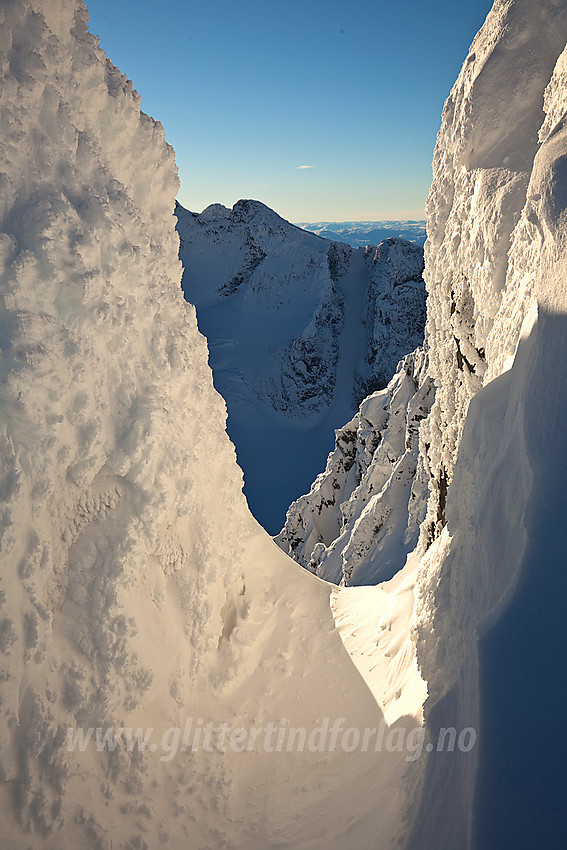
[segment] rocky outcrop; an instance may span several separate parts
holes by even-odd
[[[328,457],[326,470],[317,477],[309,493],[293,503],[288,512],[284,528],[276,538],[279,545],[298,562],[321,578],[343,585],[375,584],[390,578],[403,566],[406,555],[415,548],[427,503],[427,478],[422,467],[418,473],[419,447],[419,426],[429,413],[434,396],[433,384],[427,373],[427,358],[421,349],[403,358],[388,387],[365,398],[354,418],[336,433],[335,449]]]

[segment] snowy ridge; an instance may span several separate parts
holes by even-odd
[[[386,386],[401,358],[422,342],[425,319],[425,291],[422,279],[423,255],[422,248],[392,237],[376,248],[354,250],[338,242],[329,242],[290,224],[258,201],[240,200],[231,211],[217,204],[196,215],[176,205],[181,258],[184,266],[183,289],[188,300],[196,305],[199,327],[207,337],[215,385],[227,401],[229,430],[245,473],[245,491],[254,514],[274,534],[281,528],[287,507],[310,483],[331,447],[335,424],[349,418],[359,401],[372,390]],[[269,486],[278,477],[278,488]]]
[[[424,353],[420,349],[403,359],[387,388],[366,398],[354,418],[336,433],[336,448],[329,456],[325,472],[319,475],[308,494],[295,502],[289,509],[285,526],[276,539],[281,548],[308,569],[326,580],[345,585],[367,585],[390,579],[403,565],[407,554],[415,548],[427,502],[427,482],[416,475],[419,445],[419,424],[428,415],[434,395]]]

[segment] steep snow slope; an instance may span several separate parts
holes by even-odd
[[[198,215],[177,206],[180,255],[185,268],[183,286],[187,299],[196,305],[199,327],[208,340],[215,385],[227,401],[229,430],[245,475],[245,491],[254,514],[270,532],[280,531],[289,502],[306,490],[331,447],[336,424],[350,417],[355,406],[369,391],[387,385],[399,359],[422,341],[425,311],[421,248],[393,238],[377,247],[353,251],[350,247],[322,239],[293,226],[258,201],[242,200],[231,211],[216,203]]]
[[[327,718],[357,730],[379,726],[386,712],[390,725],[419,729],[424,694],[407,635],[413,606],[406,604],[403,617],[392,616],[391,603],[398,593],[407,601],[407,586],[393,588],[376,610],[389,623],[387,651],[372,643],[384,675],[395,662],[396,693],[383,691],[379,708],[342,645],[330,608],[330,587],[290,562],[251,518],[241,492],[241,474],[224,428],[225,404],[214,390],[194,310],[182,298],[173,213],[177,176],[162,128],[139,110],[139,98],[86,30],[86,9],[78,0],[19,0],[3,5],[0,12],[1,121],[3,138],[0,291],[0,840],[10,850],[108,848],[358,848],[370,847],[379,832],[381,847],[392,845],[403,828],[407,774],[420,772],[419,764],[406,761],[406,750],[278,747],[274,753],[239,732],[226,750],[207,744],[206,728],[300,727],[309,734]],[[118,736],[116,746],[79,738],[96,728]],[[347,624],[357,602],[346,603],[343,617]],[[182,749],[178,732],[193,731]],[[412,682],[401,701],[396,692]]]

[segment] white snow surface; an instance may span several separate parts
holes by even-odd
[[[540,774],[519,776],[516,759],[498,758],[493,743],[500,736],[512,748],[529,750],[535,698],[529,661],[521,657],[515,632],[491,638],[493,624],[516,605],[520,590],[526,583],[539,584],[550,619],[564,616],[564,591],[553,585],[554,561],[547,554],[558,542],[559,527],[540,518],[565,511],[565,492],[554,484],[555,470],[567,468],[562,411],[565,397],[566,217],[565,45],[567,37],[566,3],[498,0],[473,44],[445,107],[434,160],[434,177],[428,203],[428,235],[425,276],[429,291],[426,342],[437,390],[431,417],[422,428],[422,453],[432,476],[429,515],[422,530],[425,540],[437,535],[445,520],[446,526],[429,551],[419,581],[418,662],[429,689],[428,725],[474,726],[480,730],[477,758],[454,760],[450,765],[435,757],[430,760],[421,804],[409,847],[473,847],[477,850],[533,846],[533,833],[510,822],[510,812],[530,807],[550,811],[547,822],[538,820],[538,844],[560,847],[558,780],[544,784],[545,773],[554,778],[554,754]],[[564,694],[564,666],[555,647],[540,645],[537,653],[557,659],[547,685]],[[506,736],[505,719],[494,729],[493,707],[508,700],[516,737]],[[490,793],[506,788],[491,810],[477,772],[477,760],[485,783],[495,774]],[[514,692],[500,693],[506,668],[522,668]],[[522,630],[536,611],[526,603],[514,627]],[[488,674],[500,663],[501,676]]]
[[[428,291],[427,337],[430,354],[430,372],[438,387],[432,414],[422,433],[422,447],[433,481],[426,534],[431,538],[437,535],[443,526],[446,485],[451,478],[470,399],[488,381],[496,377],[513,361],[523,321],[534,301],[533,271],[540,258],[542,240],[531,211],[539,199],[529,189],[540,128],[550,131],[550,121],[557,125],[557,114],[544,121],[544,94],[558,57],[565,45],[565,20],[567,13],[564,2],[533,3],[528,0],[495,2],[486,23],[473,42],[458,79],[446,103],[434,157],[433,181],[427,204],[426,280]],[[518,241],[530,243],[519,252],[515,247]],[[547,95],[546,111],[552,103]]]
[[[160,125],[140,112],[139,97],[87,31],[87,12],[79,0],[15,0],[0,8],[2,162],[0,364],[0,677],[2,682],[0,788],[1,845],[12,850],[172,848],[368,848],[379,834],[382,848],[391,847],[405,827],[407,777],[423,769],[400,751],[190,751],[162,760],[162,751],[128,749],[123,740],[114,750],[67,749],[67,729],[152,729],[155,746],[171,728],[185,729],[186,720],[247,729],[273,723],[313,730],[325,717],[358,729],[377,727],[393,700],[408,714],[395,722],[419,726],[422,695],[406,617],[392,618],[390,596],[374,618],[393,622],[388,645],[398,637],[395,675],[403,688],[405,668],[416,698],[384,695],[380,707],[345,650],[330,607],[331,587],[290,561],[251,517],[242,494],[242,476],[225,429],[225,404],[213,388],[205,339],[198,333],[194,308],[183,299],[173,210],[178,181],[172,153]],[[367,616],[366,635],[376,655],[375,622]],[[379,663],[390,668],[386,649]]]
[[[422,428],[422,440],[432,440],[426,453],[433,480],[433,503],[438,511],[437,471],[444,469],[450,479],[464,427],[470,435],[460,463],[459,484],[453,482],[447,494],[447,513],[466,517],[466,503],[487,485],[464,483],[464,477],[475,476],[490,457],[518,512],[530,488],[529,464],[520,426],[506,407],[519,403],[513,398],[507,401],[508,385],[527,380],[527,350],[537,343],[542,314],[561,315],[565,301],[562,267],[564,178],[561,171],[565,145],[563,123],[566,113],[563,86],[567,32],[567,9],[562,2],[496,2],[476,39],[444,109],[444,117],[435,152],[434,179],[428,200],[429,215],[426,278],[429,289],[427,339],[437,391],[432,413]],[[506,573],[498,558],[488,557],[495,574],[474,584],[496,600],[503,593],[493,587],[495,581],[507,585]],[[497,549],[509,543],[517,557],[511,559],[515,569],[520,561],[523,520],[518,513],[513,541],[503,538]],[[510,443],[517,450],[507,476],[502,476],[502,458]],[[482,515],[499,517],[504,506],[494,494]],[[482,428],[486,430],[476,447],[478,459],[470,457],[472,434]],[[505,111],[489,135],[486,127],[495,115],[495,102]],[[491,443],[494,428],[503,436]],[[480,541],[489,536],[478,531],[474,538]],[[477,391],[469,416],[464,415]],[[469,521],[475,521],[475,511],[468,511]],[[523,354],[519,349],[522,339],[526,340]]]
[[[358,249],[326,240],[293,226],[259,201],[241,200],[230,210],[216,203],[197,215],[177,206],[180,254],[184,267],[183,286],[187,299],[196,305],[199,328],[207,336],[215,385],[228,403],[228,428],[245,475],[245,491],[253,513],[272,534],[281,530],[289,503],[307,489],[332,446],[335,425],[351,417],[361,399],[371,390],[386,387],[400,358],[422,342],[425,319],[425,292],[422,276],[422,248],[392,237],[378,246]]]

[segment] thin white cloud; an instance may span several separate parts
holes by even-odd
[[[310,169],[315,168],[318,166],[308,165],[301,165],[297,167],[299,171],[299,169]]]

